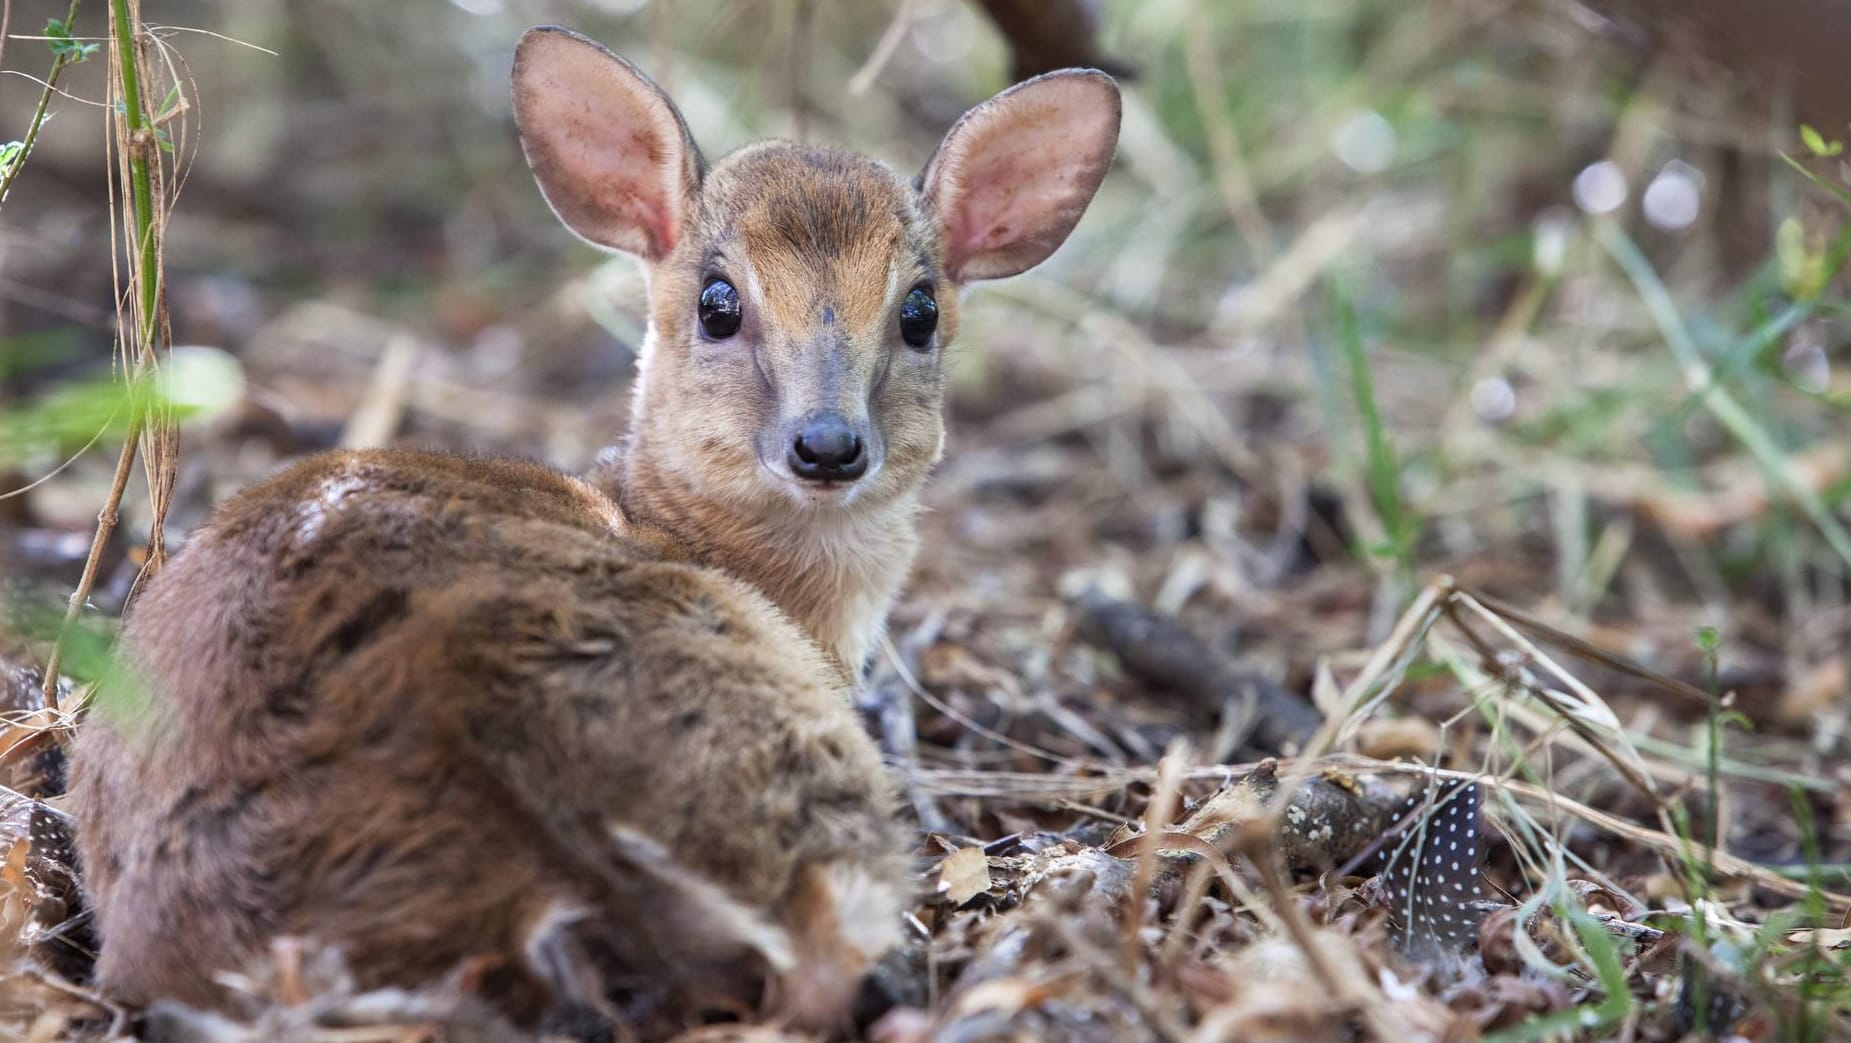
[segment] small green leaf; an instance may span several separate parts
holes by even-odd
[[[100,48],[99,43],[84,43],[74,39],[66,23],[62,19],[53,18],[48,20],[44,32],[48,42],[48,47],[56,58],[69,62],[82,62],[96,54]]]
[[[1806,229],[1795,216],[1787,216],[1776,230],[1775,251],[1783,287],[1790,296],[1801,301],[1814,301],[1823,290],[1828,278],[1823,252],[1815,250]]]
[[[1838,140],[1827,141],[1816,129],[1809,125],[1803,123],[1798,130],[1803,143],[1815,156],[1824,157],[1836,156],[1843,152],[1844,144]]]
[[[1696,631],[1696,640],[1700,649],[1705,652],[1715,652],[1720,644],[1720,633],[1717,627],[1711,626],[1699,626]]]
[[[1743,712],[1738,710],[1730,710],[1720,713],[1717,719],[1719,725],[1733,728],[1744,731],[1751,732],[1755,730],[1753,721]]]

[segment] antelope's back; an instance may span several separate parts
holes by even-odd
[[[73,789],[86,881],[102,938],[99,983],[126,1003],[166,998],[223,1007],[212,971],[247,969],[279,935],[304,935],[341,948],[363,986],[431,981],[475,955],[518,956],[534,924],[562,905],[616,914],[637,898],[599,850],[609,823],[627,823],[750,906],[774,903],[803,859],[832,857],[818,845],[893,845],[886,804],[868,795],[880,765],[859,735],[837,676],[808,640],[752,590],[717,572],[659,560],[623,538],[616,508],[582,483],[535,465],[429,454],[365,453],[315,457],[232,499],[144,592],[125,628],[120,665],[79,730]],[[546,1001],[517,971],[501,984],[518,1016]],[[816,815],[846,817],[851,828],[814,829]],[[766,841],[789,845],[789,857],[765,858]]]

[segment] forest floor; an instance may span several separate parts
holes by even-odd
[[[1851,1039],[1851,540],[1843,165],[1767,114],[1766,95],[1565,1],[1399,5],[1358,1],[1312,16],[1108,12],[1106,43],[1135,66],[1121,162],[1085,226],[1045,272],[972,293],[952,365],[951,447],[928,489],[921,556],[863,697],[920,821],[918,901],[865,1033],[880,1040],[1803,1039]],[[290,63],[182,40],[212,113],[168,226],[169,299],[182,352],[229,382],[182,440],[166,530],[176,546],[214,503],[303,451],[380,443],[517,453],[579,470],[623,430],[641,318],[637,272],[578,250],[539,205],[494,105],[473,93],[368,92],[369,84],[469,73],[551,8],[478,17],[458,6],[438,28],[357,6],[341,31],[278,6],[272,34],[232,17],[218,32],[289,42]],[[916,162],[999,57],[933,51],[981,27],[953,4],[926,4],[869,95],[750,101],[755,17],[766,49],[791,47],[783,15],[611,17],[592,34],[662,61],[699,134],[805,133]],[[103,166],[75,139],[35,155],[7,205],[3,418],[108,379],[112,284]],[[81,568],[116,462],[109,432],[88,455],[68,432],[0,461],[1,491],[50,477],[0,505],[8,605],[61,604]],[[217,1026],[225,1039],[506,1039],[450,996],[368,1008],[313,961],[253,976],[251,1024]],[[81,984],[84,954],[72,949],[55,971],[22,958],[0,972],[0,1040],[104,1033],[112,1010]],[[106,635],[137,571],[149,512],[138,476],[85,617]],[[845,81],[874,54],[888,12],[828,24],[808,43],[816,81]],[[28,842],[3,851],[0,928],[24,931],[44,885]],[[1484,873],[1446,874],[1430,843],[1468,822]],[[704,1026],[687,1039],[782,1039],[775,1027]],[[1308,728],[1255,727],[1254,707],[1303,709]],[[1468,927],[1428,931],[1408,922],[1442,910]],[[1470,902],[1437,894],[1456,881],[1484,889]],[[1266,804],[1281,786],[1309,819]],[[45,721],[19,711],[8,743]]]

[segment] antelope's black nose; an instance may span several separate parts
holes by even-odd
[[[834,411],[815,415],[803,422],[799,428],[788,455],[788,462],[794,474],[805,480],[824,482],[835,481],[851,481],[861,476],[867,468],[867,458],[860,436],[845,417]]]

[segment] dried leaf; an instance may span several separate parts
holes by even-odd
[[[955,906],[961,906],[979,894],[988,891],[992,884],[989,868],[989,859],[981,847],[960,848],[944,859],[939,868],[939,888]]]
[[[24,836],[14,838],[0,867],[0,879],[13,888],[24,889],[31,886],[25,874],[26,862],[31,846],[29,840]]]
[[[1343,694],[1341,686],[1336,682],[1327,657],[1320,657],[1317,661],[1311,687],[1312,702],[1319,711],[1328,718],[1340,715],[1343,711]]]
[[[1815,945],[1822,949],[1830,951],[1839,951],[1851,949],[1851,928],[1838,928],[1834,929],[1802,930],[1790,932],[1786,935],[1787,940],[1797,945]]]
[[[1366,756],[1383,760],[1407,759],[1434,760],[1440,750],[1441,734],[1439,726],[1424,718],[1411,716],[1391,719],[1374,719],[1367,721],[1357,730],[1358,750]]]
[[[1003,978],[980,983],[964,994],[955,1005],[955,1013],[961,1017],[980,1012],[995,1012],[1012,1016],[1022,1011],[1035,1008],[1047,999],[1048,993],[1044,987],[1019,978]]]

